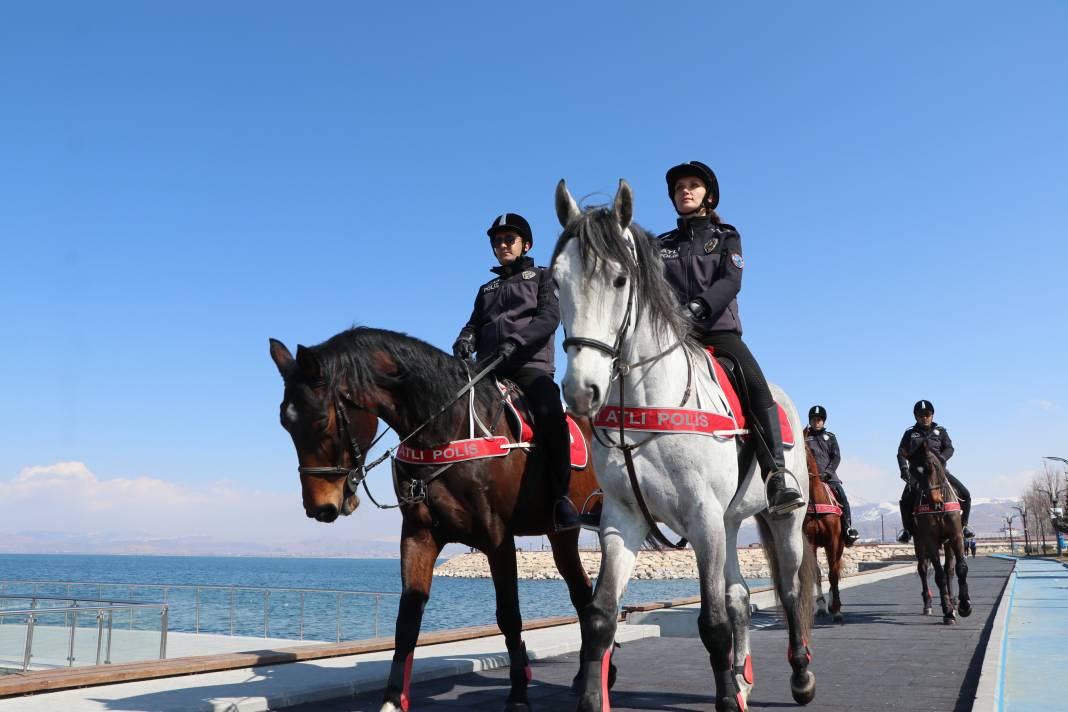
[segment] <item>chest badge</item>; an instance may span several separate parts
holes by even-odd
[[[703,248],[705,253],[708,254],[712,253],[715,249],[718,243],[719,239],[718,237],[714,237],[709,240],[704,244]]]
[[[826,441],[829,440],[829,435],[825,435],[827,434],[823,435],[823,439]]]
[[[939,429],[934,429],[933,432],[934,435],[939,435],[940,433]]]
[[[527,270],[521,273],[522,279],[528,280],[532,279],[536,276],[536,272],[532,270]]]

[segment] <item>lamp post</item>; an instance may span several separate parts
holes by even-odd
[[[1010,550],[1010,554],[1014,554],[1014,546],[1012,532],[1012,520],[1015,519],[1016,515],[1002,515],[1006,525],[1006,530],[1009,536]],[[1026,553],[1026,547],[1025,549],[1025,555]],[[1025,533],[1026,535],[1026,528]]]
[[[1061,529],[1061,518],[1063,514],[1063,510],[1057,507],[1057,498],[1062,494],[1068,494],[1065,490],[1059,488],[1056,492],[1044,490],[1050,498],[1050,513],[1055,536],[1057,540],[1058,558],[1063,554],[1063,541]],[[1047,456],[1042,459],[1057,461],[1062,463],[1068,467],[1068,459],[1052,456]]]
[[[1012,508],[1019,512],[1023,523],[1023,529],[1025,540],[1025,549],[1024,554],[1028,556],[1028,551],[1030,547],[1028,530],[1027,519],[1028,512],[1027,511],[1027,507],[1013,506]]]

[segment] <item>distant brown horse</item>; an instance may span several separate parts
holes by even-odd
[[[438,417],[434,415],[470,381],[466,364],[415,338],[385,330],[355,327],[315,347],[298,346],[296,359],[281,342],[271,339],[269,352],[285,382],[280,421],[294,441],[300,466],[304,506],[307,516],[326,523],[353,512],[360,504],[354,488],[363,480],[366,453],[381,418],[403,438],[427,420],[429,424],[405,444],[417,449],[431,449],[468,436],[469,407],[494,436],[518,440],[503,413],[502,397],[490,378],[475,385],[472,407],[466,395]],[[548,535],[558,569],[568,586],[572,603],[579,613],[591,601],[592,589],[577,552],[579,530],[551,533],[552,493],[537,446],[530,452],[518,447],[505,456],[459,462],[434,478],[438,466],[394,463],[394,488],[402,515],[400,546],[402,583],[391,672],[384,695],[383,712],[408,709],[412,659],[430,589],[434,564],[444,544],[458,542],[486,553],[496,591],[497,619],[509,652],[511,689],[504,709],[508,712],[529,711],[527,692],[530,671],[521,633],[515,542],[515,535]],[[597,485],[591,463],[585,470],[572,472],[570,495],[574,502],[584,502]],[[582,431],[588,444],[588,425]]]
[[[841,603],[839,592],[839,579],[846,542],[841,521],[841,507],[834,511],[834,503],[825,484],[821,480],[818,466],[812,452],[806,447],[809,478],[809,512],[805,518],[803,527],[805,535],[815,555],[819,548],[823,547],[828,564],[831,599],[830,611],[834,622],[842,622]],[[827,615],[827,606],[822,587],[822,573],[817,565],[817,580],[818,594],[816,615],[821,617]]]
[[[966,618],[972,611],[967,582],[968,563],[965,556],[960,506],[956,495],[946,476],[942,462],[930,449],[925,440],[923,450],[917,450],[910,462],[910,469],[922,477],[912,485],[918,490],[914,520],[914,546],[922,588],[925,615],[932,613],[931,595],[927,579],[928,561],[934,568],[935,578],[940,594],[944,625],[956,624],[956,614]],[[955,569],[958,582],[960,604],[952,594],[952,575]],[[943,565],[940,555],[943,551],[946,557]]]

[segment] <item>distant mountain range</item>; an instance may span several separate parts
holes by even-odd
[[[21,531],[13,533],[0,533],[0,553],[31,554],[102,554],[135,555],[325,557],[368,558],[395,558],[399,556],[397,540],[360,540],[326,537],[290,542],[284,545],[258,542],[222,540],[208,536],[195,536],[163,538],[140,532],[72,533],[48,531]],[[854,525],[864,540],[893,539],[901,527],[897,502],[857,504],[854,508]],[[973,503],[970,525],[979,537],[1002,536],[1004,524],[1003,515],[1012,512],[1011,507],[1019,500],[980,498]],[[739,532],[739,545],[744,546],[759,540],[754,523],[748,521]],[[442,554],[448,556],[468,550],[460,545],[449,545]],[[595,546],[595,538],[592,533],[583,532],[582,546]],[[529,538],[519,541],[523,548],[537,548]]]

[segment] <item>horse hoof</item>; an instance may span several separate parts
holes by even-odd
[[[394,702],[386,701],[380,709],[380,712],[401,712],[403,708],[393,703]]]
[[[599,695],[584,695],[579,698],[577,709],[577,712],[602,712],[603,708]]]
[[[608,677],[608,687],[611,691],[615,683],[617,675],[617,669],[614,663],[610,663]]]
[[[508,702],[504,708],[504,712],[531,712],[531,707],[528,703],[522,702]]]
[[[833,622],[838,623],[842,623],[843,621],[843,614],[839,612],[838,612],[833,615]]]
[[[970,602],[964,602],[959,606],[958,611],[961,617],[966,617],[970,616],[972,612],[972,608]]]
[[[827,611],[823,609],[819,609],[815,612],[815,616],[822,619],[823,618],[827,615]]]
[[[816,690],[816,683],[814,674],[807,670],[802,672],[792,675],[790,680],[792,697],[800,705],[807,705],[814,699]]]
[[[930,616],[932,613],[932,608],[930,607],[924,607],[923,611],[923,615],[926,616]]]
[[[942,622],[946,625],[955,625],[957,621],[955,616],[951,615],[945,615]]]

